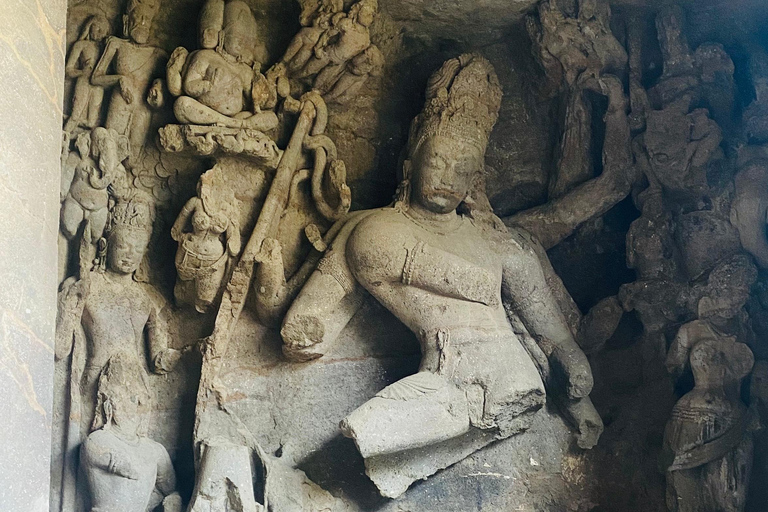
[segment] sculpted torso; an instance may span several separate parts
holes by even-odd
[[[76,69],[82,71],[82,75],[90,78],[90,74],[96,65],[100,54],[99,44],[94,41],[87,40],[83,41],[77,41],[72,48],[72,56],[76,56]]]
[[[212,108],[225,115],[231,116],[246,109],[246,99],[249,94],[254,75],[253,69],[246,64],[228,61],[221,54],[211,49],[204,49],[192,53],[189,57],[188,68],[184,78],[184,92],[191,97],[195,98],[203,104]]]
[[[370,37],[368,28],[348,18],[345,18],[340,21],[337,29],[339,33],[337,41],[329,45],[327,49],[332,62],[338,63],[342,63],[346,62],[358,54],[370,45]]]
[[[73,198],[84,208],[91,211],[100,209],[106,207],[108,202],[108,193],[106,189],[106,183],[102,186],[94,186],[94,184],[101,185],[98,181],[97,175],[100,174],[96,163],[90,158],[84,158],[76,168],[74,178],[69,192]],[[91,178],[95,175],[96,179]]]
[[[134,441],[127,441],[106,430],[99,430],[90,435],[83,446],[83,457],[90,468],[87,473],[91,492],[92,510],[102,512],[146,512],[158,477],[158,463],[167,457],[164,448],[158,443],[147,438],[139,438]],[[103,466],[118,460],[123,471],[111,472]]]
[[[110,52],[110,46],[116,46],[114,62],[116,74],[128,78],[137,102],[141,103],[149,88],[150,83],[156,74],[158,65],[164,54],[161,50],[152,46],[136,44],[128,40],[113,37],[108,40],[106,54]]]
[[[426,366],[430,366],[429,355],[435,350],[430,341],[439,329],[472,327],[479,330],[502,331],[514,337],[501,303],[501,289],[502,269],[500,259],[475,227],[468,219],[458,216],[443,230],[427,228],[428,224],[415,220],[412,216],[392,210],[384,210],[370,216],[357,226],[348,245],[348,256],[354,272],[361,284],[415,333],[422,342]],[[409,271],[413,280],[407,284]]]
[[[108,274],[93,274],[89,295],[84,307],[82,324],[88,341],[88,367],[102,368],[113,354],[126,350],[135,350],[137,355],[141,353],[144,329],[149,320],[152,306],[150,301],[140,284],[128,279],[113,280]]]

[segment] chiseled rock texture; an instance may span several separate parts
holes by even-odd
[[[665,424],[682,389],[675,388],[656,352],[666,341],[641,342],[642,324],[635,313],[625,315],[615,333],[600,352],[589,355],[596,382],[592,398],[606,426],[599,443],[591,452],[578,449],[572,430],[550,403],[538,413],[529,432],[492,444],[410,488],[399,500],[383,499],[369,479],[353,441],[342,436],[337,423],[386,386],[418,370],[420,352],[413,335],[370,297],[322,360],[292,364],[282,355],[279,331],[263,327],[247,308],[239,320],[220,378],[228,391],[224,404],[239,419],[222,428],[222,436],[238,437],[244,426],[268,454],[306,472],[306,476],[357,510],[389,512],[544,511],[560,512],[665,511],[665,480],[657,465]],[[69,0],[66,34],[63,29],[63,1],[40,0],[40,14],[13,0],[0,6],[0,60],[7,72],[0,88],[0,111],[5,119],[30,120],[12,131],[0,157],[0,240],[6,242],[0,272],[0,311],[0,384],[12,391],[0,398],[0,410],[18,410],[25,423],[0,430],[25,434],[1,445],[2,460],[24,460],[25,466],[4,463],[0,472],[0,508],[19,499],[20,509],[42,510],[47,500],[44,475],[49,449],[38,440],[49,438],[55,271],[55,246],[59,205],[57,197],[61,114],[56,105],[69,112],[74,80],[62,86],[64,47],[72,47],[86,18],[99,12],[111,21],[111,34],[121,34],[122,0]],[[503,218],[546,202],[550,177],[554,171],[565,106],[545,88],[543,72],[533,58],[524,18],[535,10],[535,0],[379,0],[380,11],[371,28],[371,39],[385,56],[382,75],[369,78],[351,102],[331,106],[327,133],[345,164],[354,210],[389,205],[401,177],[399,168],[411,121],[424,104],[424,88],[430,74],[446,60],[467,51],[478,51],[494,65],[504,92],[499,118],[486,152],[486,190],[495,213]],[[640,213],[628,199],[548,252],[550,258],[582,313],[635,279],[634,271],[627,269],[625,235]],[[176,469],[179,493],[187,503],[195,483],[192,438],[195,400],[200,372],[199,354],[189,350],[173,373],[148,376],[155,403],[148,435],[167,449]],[[721,42],[734,60],[741,108],[752,101],[747,60],[751,36],[768,21],[768,5],[762,0],[686,2],[688,37],[692,49],[707,41]],[[150,255],[151,282],[172,302],[176,245],[169,230],[186,202],[195,196],[195,185],[208,160],[164,155],[156,176],[142,177],[163,183]],[[299,28],[300,0],[249,0],[271,59],[277,59]],[[170,53],[179,45],[195,50],[199,0],[164,0],[154,23],[153,43]],[[666,0],[617,0],[612,3],[614,33],[622,43],[627,25],[641,19],[648,41],[655,41],[654,14]],[[169,324],[169,343],[178,350],[211,333],[216,309],[204,315],[174,307]],[[660,51],[652,42],[642,63],[649,83],[661,75]],[[764,437],[756,442],[755,479],[768,474],[768,451]],[[765,317],[765,276],[761,274],[750,304]],[[765,491],[756,484],[747,511],[761,512]],[[768,351],[762,341],[753,351],[763,360]],[[596,107],[593,122],[599,126],[605,107]],[[7,470],[19,483],[4,484]]]

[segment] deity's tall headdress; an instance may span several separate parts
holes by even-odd
[[[130,190],[123,194],[119,194],[111,208],[108,226],[108,232],[110,235],[119,230],[129,230],[151,234],[155,214],[154,203],[151,197],[144,192],[137,190]]]
[[[407,203],[410,192],[410,161],[424,142],[435,135],[440,135],[470,144],[478,148],[484,158],[490,134],[498,118],[502,95],[502,89],[492,64],[488,60],[476,53],[468,53],[447,61],[430,78],[427,85],[425,106],[422,111],[412,122],[409,137],[407,159],[403,169],[403,179],[398,194],[398,203]]]
[[[160,0],[129,0],[126,7],[126,13],[129,14],[134,11],[142,9],[145,10],[153,17],[156,15],[159,10],[160,6]]]
[[[435,135],[442,135],[469,143],[479,148],[484,156],[490,134],[497,120],[502,96],[502,90],[494,69],[490,62],[478,54],[468,53],[445,62],[441,68],[430,77],[426,91],[426,101],[423,110],[413,121],[409,139],[409,156],[413,155],[424,141]]]

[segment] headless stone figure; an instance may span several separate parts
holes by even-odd
[[[136,365],[131,356],[116,354],[110,359],[100,377],[98,387],[97,415],[93,431],[81,445],[81,465],[86,476],[91,500],[91,512],[147,512],[162,504],[162,512],[182,512],[181,496],[175,491],[176,483],[175,472],[168,452],[162,445],[145,436],[146,420],[150,410],[150,396],[142,369]]]
[[[695,381],[694,388],[680,399],[673,409],[671,418],[665,430],[664,442],[667,470],[667,507],[674,512],[740,512],[745,508],[752,463],[751,415],[739,397],[740,382],[752,369],[754,358],[748,346],[724,337],[717,337],[711,334],[697,340],[690,353],[690,364]],[[707,334],[704,330],[698,328],[699,334]]]

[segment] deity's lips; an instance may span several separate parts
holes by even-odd
[[[433,196],[431,195],[449,198],[454,197],[458,198],[459,196],[456,190],[447,188],[435,188],[431,187],[426,190],[428,196]]]

